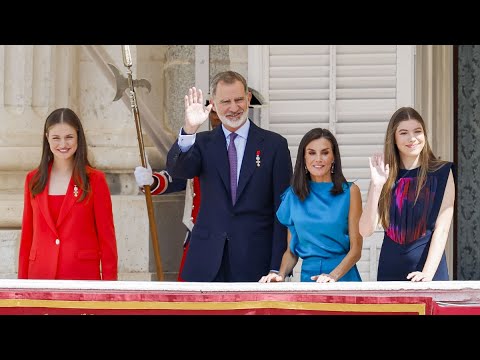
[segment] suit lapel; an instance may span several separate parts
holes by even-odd
[[[214,138],[208,149],[209,155],[208,153],[207,159],[213,159],[214,163],[226,189],[230,195],[231,189],[230,191],[229,173],[229,162],[227,153],[226,142],[225,136],[221,126],[219,126],[214,130],[215,132],[213,135]]]
[[[78,189],[78,195],[76,198],[74,195],[74,186],[73,175],[70,180],[60,212],[57,221],[56,226],[58,227],[61,223],[66,217],[70,211],[72,207],[81,195],[82,191],[79,186]]]
[[[244,155],[242,160],[242,164],[240,172],[239,181],[237,191],[237,202],[240,197],[243,191],[250,180],[256,168],[256,151],[260,149],[260,145],[263,140],[263,137],[258,128],[253,122],[251,122],[245,150]]]
[[[41,193],[36,196],[37,202],[38,200],[39,209],[42,214],[44,217],[46,222],[51,229],[56,235],[57,232],[56,227],[51,216],[51,215],[48,202],[48,199],[49,179],[44,189]]]

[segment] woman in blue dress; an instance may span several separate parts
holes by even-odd
[[[272,272],[262,277],[258,282],[281,282],[290,274],[300,258],[302,259],[301,282],[362,281],[355,263],[360,259],[363,241],[358,228],[359,220],[362,210],[362,202],[359,187],[355,184],[347,182],[343,174],[338,144],[332,133],[326,129],[314,128],[305,134],[299,145],[291,186],[282,195],[282,201],[276,213],[278,220],[288,228],[288,245],[283,257],[278,274]]]
[[[360,233],[365,237],[371,236],[380,221],[385,231],[379,259],[377,281],[414,281],[449,280],[445,254],[445,247],[454,212],[455,189],[452,163],[437,159],[429,145],[424,121],[418,112],[409,107],[402,107],[395,112],[389,121],[385,139],[384,154],[375,154],[370,158],[371,180],[366,204],[360,220]]]

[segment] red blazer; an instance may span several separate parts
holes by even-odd
[[[118,258],[110,192],[103,172],[89,167],[87,173],[89,177],[92,192],[82,202],[77,202],[83,191],[78,188],[78,197],[74,197],[74,182],[71,178],[56,224],[54,223],[49,211],[48,200],[48,183],[43,192],[32,198],[29,188],[30,181],[37,170],[28,173],[25,181],[24,206],[19,254],[18,279],[47,279],[116,280]]]

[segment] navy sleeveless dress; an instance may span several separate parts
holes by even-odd
[[[427,257],[435,224],[443,198],[450,170],[454,171],[452,162],[447,162],[444,166],[433,172],[428,173],[426,183],[420,193],[416,204],[414,204],[418,172],[419,168],[408,170],[400,168],[392,193],[392,200],[390,210],[390,223],[388,228],[385,232],[379,259],[377,281],[408,281],[407,276],[412,271],[422,271]],[[449,280],[446,258],[444,252],[433,280],[442,281]]]

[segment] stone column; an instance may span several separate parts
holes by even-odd
[[[219,72],[229,70],[235,71],[243,75],[248,80],[248,45],[210,45],[210,79]]]
[[[165,116],[167,122],[173,130],[176,137],[184,123],[184,97],[187,93],[189,88],[195,84],[195,68],[194,64],[195,58],[195,45],[176,45],[174,46],[167,46],[165,57]]]
[[[23,209],[23,187],[26,173],[38,165],[41,153],[42,136],[45,117],[56,102],[57,94],[67,94],[62,97],[68,102],[71,98],[66,90],[69,83],[62,87],[58,84],[57,69],[62,70],[71,66],[73,57],[64,47],[36,45],[2,45],[0,49],[0,66],[3,70],[0,74],[0,226],[0,278],[16,278],[19,239],[21,226],[21,216]]]
[[[478,170],[480,166],[480,150],[477,142],[480,136],[480,118],[479,114],[480,100],[480,45],[458,45],[458,86],[457,90],[458,100],[457,148],[458,154],[457,175],[457,218],[458,222],[457,231],[457,280],[480,280],[480,269],[479,265],[480,257],[480,209],[478,202],[480,195],[480,178]]]

